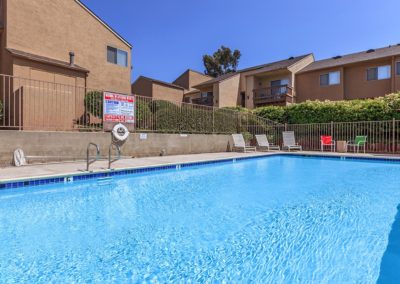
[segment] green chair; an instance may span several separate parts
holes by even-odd
[[[354,149],[353,151],[359,153],[359,149],[362,148],[363,148],[365,154],[366,150],[367,138],[367,136],[356,136],[355,140],[353,141],[349,141],[347,142],[347,146],[348,148],[351,147]]]

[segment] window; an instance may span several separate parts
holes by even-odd
[[[399,75],[400,75],[400,62],[397,62],[396,65],[396,74]]]
[[[128,53],[122,50],[120,50],[116,48],[110,47],[108,45],[107,50],[107,61],[110,63],[116,64],[121,66],[126,67],[128,66]]]
[[[375,80],[379,80],[390,79],[391,77],[391,66],[389,65],[385,65],[387,66],[381,66],[367,69],[367,79],[368,81]]]
[[[336,85],[340,84],[340,72],[338,71],[334,72],[328,72],[330,73],[320,75],[320,86],[323,86]]]

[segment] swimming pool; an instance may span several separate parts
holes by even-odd
[[[271,283],[290,282],[317,283],[374,283],[379,279],[382,283],[395,279],[399,266],[400,218],[397,207],[400,203],[400,163],[395,163],[286,156],[262,158],[138,174],[107,179],[0,190],[0,280],[4,281],[32,283],[69,282],[199,282],[211,281]]]

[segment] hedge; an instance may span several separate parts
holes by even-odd
[[[344,122],[361,121],[377,121],[395,119],[400,119],[400,93],[397,93],[374,99],[343,101],[308,101],[283,107],[281,106],[269,106],[257,108],[252,112],[256,115],[280,123],[301,124],[314,123]]]

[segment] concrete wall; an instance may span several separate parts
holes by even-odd
[[[31,132],[9,131],[0,131],[0,166],[11,164],[13,151],[18,148],[22,148],[27,156],[62,156],[66,158],[60,160],[85,159],[86,155],[86,149],[89,142],[97,143],[101,148],[101,155],[108,158],[108,148],[111,142],[111,133],[89,133],[67,132]],[[139,140],[140,134],[136,133],[130,135],[129,139],[121,148],[123,156],[139,157],[146,156],[159,156],[161,151],[165,150],[166,155],[191,154],[201,153],[224,152],[228,150],[228,146],[232,145],[230,135],[211,135],[189,134],[183,137],[178,134],[160,134],[148,133],[148,140]],[[59,158],[49,159],[52,160],[58,160]]]
[[[78,3],[74,0],[12,0],[7,2],[7,21],[6,30],[7,36],[6,47],[50,58],[68,62],[70,50],[75,52],[75,64],[90,70],[87,81],[88,87],[130,94],[131,54],[130,47],[113,33]],[[107,46],[111,46],[128,52],[128,66],[124,67],[107,62]],[[20,77],[20,70],[24,75],[31,74],[27,71],[33,67],[22,65],[14,75]],[[54,71],[43,67],[43,71],[54,73]]]

